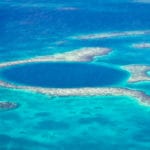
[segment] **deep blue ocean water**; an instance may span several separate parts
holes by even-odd
[[[77,96],[73,97],[52,97],[28,91],[0,88],[0,101],[9,101],[19,103],[19,108],[7,111],[0,111],[0,150],[85,150],[150,150],[150,107],[141,104],[138,100],[131,97],[124,96],[120,97],[114,96],[96,96],[92,97],[88,96],[84,97]],[[150,64],[150,53],[149,49],[145,50],[137,50],[129,45],[140,42],[150,42],[150,35],[142,35],[129,37],[89,40],[85,41],[69,38],[73,36],[95,33],[101,33],[117,31],[149,30],[150,24],[149,13],[150,15],[150,5],[148,1],[142,4],[142,0],[138,2],[126,0],[89,0],[85,1],[81,0],[76,0],[72,1],[68,0],[27,0],[0,0],[0,62],[25,59],[37,56],[43,56],[57,53],[61,53],[84,47],[93,47],[97,46],[104,47],[110,47],[113,51],[108,55],[101,57],[97,57],[94,61],[100,65],[106,63],[117,66],[131,64]],[[141,82],[137,84],[127,85],[127,87],[144,91],[150,94],[150,82]],[[66,10],[63,8],[71,8],[73,7],[78,8],[75,10]]]
[[[104,87],[108,86],[122,82],[129,77],[129,73],[125,72],[125,71],[109,67],[104,65],[100,65],[85,63],[62,63],[64,62],[58,63],[35,63],[23,65],[20,65],[12,67],[2,70],[1,74],[2,75],[0,76],[6,80],[26,85],[35,86],[45,87],[60,88],[72,88],[91,87]]]

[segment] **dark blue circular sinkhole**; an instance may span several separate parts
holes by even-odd
[[[120,83],[124,80],[128,78],[129,74],[125,71],[113,68],[103,65],[94,64],[86,63],[74,63],[56,62],[52,62],[48,63],[47,62],[43,63],[35,63],[20,65],[13,66],[6,68],[1,71],[1,75],[3,79],[4,79],[11,82],[23,85],[36,86],[54,88],[70,88],[89,87],[100,87],[107,86]]]

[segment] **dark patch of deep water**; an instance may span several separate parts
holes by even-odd
[[[92,87],[107,86],[119,83],[127,78],[130,75],[125,71],[103,65],[94,64],[86,63],[76,63],[56,62],[52,62],[50,63],[46,62],[44,63],[36,63],[21,65],[14,66],[12,67],[6,68],[3,70],[1,72],[2,77],[7,80],[10,81],[21,84],[33,86],[49,87],[62,88],[69,88],[88,87]]]

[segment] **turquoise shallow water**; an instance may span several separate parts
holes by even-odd
[[[131,97],[123,96],[107,96],[103,97],[99,96],[92,96],[81,97],[77,96],[67,97],[53,97],[31,92],[32,91],[10,89],[0,87],[0,101],[6,101],[15,102],[19,104],[18,108],[10,110],[0,110],[0,150],[85,150],[150,150],[150,107],[142,104],[138,100]],[[109,66],[114,65],[118,66],[130,64],[150,64],[149,49],[137,49],[131,46],[135,43],[146,42],[150,41],[150,35],[142,35],[126,37],[118,37],[88,40],[73,39],[72,37],[78,35],[84,35],[93,33],[118,32],[140,30],[149,30],[150,20],[149,21],[150,7],[150,3],[145,3],[135,2],[124,0],[120,1],[106,0],[105,2],[101,0],[73,1],[65,0],[61,1],[55,0],[50,1],[46,0],[41,0],[35,1],[31,0],[27,1],[23,0],[11,0],[7,1],[3,0],[0,3],[0,17],[1,21],[0,30],[0,62],[4,62],[24,59],[64,52],[84,47],[107,47],[112,49],[112,52],[105,56],[96,57],[93,61],[97,63],[108,63]],[[149,93],[150,82],[142,82],[135,84],[119,85],[142,91]]]
[[[94,150],[105,149],[149,149],[149,127],[150,123],[149,116],[150,110],[149,108],[139,104],[136,100],[125,97],[61,97],[63,98],[55,97],[55,98],[43,96],[38,94],[21,92],[22,91],[8,91],[10,90],[2,90],[0,95],[2,98],[6,97],[6,91],[7,93],[7,100],[9,100],[21,103],[21,107],[13,111],[2,112],[0,113],[1,121],[0,127],[1,131],[0,140],[1,149],[10,147],[10,149],[37,149],[41,150],[54,149],[72,149],[76,150],[85,148],[89,150],[96,149]]]

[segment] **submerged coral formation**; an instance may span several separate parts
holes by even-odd
[[[37,57],[29,59],[24,60],[14,61],[3,63],[0,64],[0,68],[10,66],[19,64],[23,64],[37,62],[53,62],[62,61],[66,61],[85,62],[90,61],[96,56],[101,56],[109,54],[111,51],[112,50],[108,48],[98,47],[85,47],[80,49],[79,49],[68,52],[62,53],[58,53],[53,55]]]
[[[128,82],[132,83],[133,82],[146,81],[150,81],[150,77],[147,72],[150,71],[150,66],[146,65],[127,65],[129,66],[124,66],[123,68],[128,71],[129,71],[131,75],[128,81]]]
[[[140,49],[149,49],[150,47],[150,43],[146,42],[142,42],[144,43],[138,43],[132,44],[132,47]]]
[[[0,86],[5,87],[19,89],[27,90],[31,90],[35,92],[39,92],[45,94],[56,96],[80,96],[105,95],[114,95],[116,96],[125,95],[137,98],[138,99],[143,102],[150,103],[150,96],[149,96],[143,92],[137,90],[125,88],[123,87],[110,87],[96,88],[98,87],[92,88],[88,87],[82,88],[48,88],[29,86],[17,85],[1,80],[0,82]],[[111,52],[111,48],[97,47],[82,47],[84,48],[74,50],[69,52],[59,53],[52,55],[37,57],[29,59],[24,60],[14,61],[2,63],[0,64],[0,68],[2,69],[6,67],[11,66],[22,64],[34,63],[39,62],[91,62],[94,58],[96,56],[100,56],[107,55]],[[147,72],[148,71],[150,70],[150,66],[144,65],[128,65],[126,66],[122,66],[123,69],[128,71],[130,73],[130,77],[128,81],[126,82],[134,82],[145,81],[150,81],[150,78]],[[104,38],[119,37],[134,36],[146,34],[150,34],[149,30],[145,31],[133,31],[117,32],[113,33],[97,34],[85,35],[77,37],[75,38],[82,39],[89,39]]]
[[[110,32],[106,33],[97,33],[93,34],[81,35],[72,37],[73,39],[88,40],[97,39],[110,38],[125,37],[132,36],[145,35],[150,34],[150,30],[147,30],[143,31],[130,31],[118,32],[114,32],[108,33]]]
[[[18,104],[14,102],[4,101],[0,101],[0,111],[3,110],[7,110],[14,109],[18,107]]]

